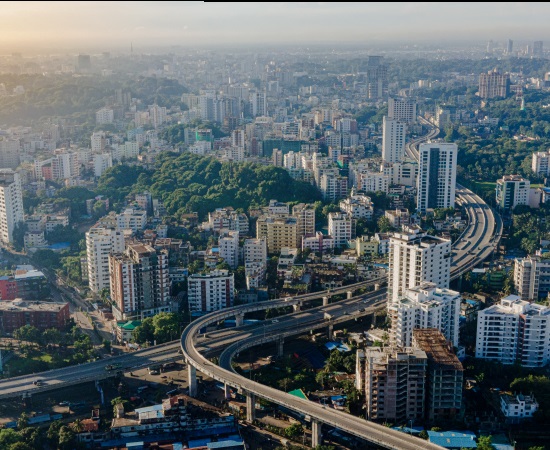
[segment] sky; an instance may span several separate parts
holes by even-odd
[[[317,2],[215,3],[191,2],[94,2],[32,2],[0,1],[0,46],[3,50],[20,51],[45,48],[72,49],[79,48],[129,48],[131,42],[134,48],[177,45],[186,46],[202,46],[244,44],[279,44],[393,42],[400,41],[423,42],[427,40],[444,41],[502,40],[550,40],[550,3],[462,3],[437,3],[415,2],[389,3],[370,2],[356,3]]]

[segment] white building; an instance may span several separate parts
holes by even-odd
[[[500,405],[501,411],[506,418],[507,422],[512,422],[517,423],[525,419],[532,419],[534,414],[539,409],[539,405],[534,396],[519,394],[514,396],[507,393],[500,394]]]
[[[342,247],[347,245],[349,240],[351,240],[354,234],[354,221],[352,217],[346,213],[330,212],[328,219],[328,234],[334,238],[334,247]]]
[[[293,206],[292,211],[292,216],[297,219],[298,233],[301,236],[303,236],[315,233],[315,206],[311,204],[300,203]]]
[[[308,249],[315,253],[319,253],[323,254],[327,252],[333,252],[335,244],[334,241],[335,241],[333,237],[329,235],[323,235],[323,232],[318,231],[311,235],[307,235],[302,237],[302,250]]]
[[[124,159],[134,159],[138,157],[139,153],[139,146],[138,142],[128,141],[122,144],[117,144],[113,145],[113,155],[118,162]]]
[[[325,201],[334,202],[346,196],[348,187],[348,181],[347,177],[341,177],[341,176],[328,173],[324,173],[320,178],[319,188]]]
[[[389,221],[391,226],[396,229],[400,229],[404,226],[408,226],[410,223],[410,215],[408,210],[403,208],[404,209],[399,209],[393,210],[386,210],[384,215]]]
[[[120,231],[103,228],[91,228],[86,234],[86,240],[87,260],[89,289],[98,294],[102,289],[110,287],[109,268],[109,253],[122,253],[125,247],[124,234]]]
[[[529,205],[530,189],[530,181],[518,175],[504,175],[502,179],[497,180],[496,189],[496,202],[502,211],[508,211],[512,210],[519,205]]]
[[[476,358],[495,360],[505,364],[513,364],[517,362],[526,367],[544,367],[550,360],[550,307],[524,301],[515,295],[509,295],[501,300],[500,304],[494,305],[478,312],[478,317],[476,343]]]
[[[117,224],[117,229],[121,230],[128,229],[133,230],[131,231],[136,232],[144,229],[147,223],[147,212],[139,209],[127,208],[121,213],[116,216]]]
[[[215,270],[207,274],[193,274],[188,277],[188,300],[190,312],[210,312],[233,306],[234,298],[234,275],[225,270]]]
[[[416,122],[416,103],[413,99],[400,97],[394,98],[388,98],[388,118],[398,120],[409,124]]]
[[[383,173],[366,169],[361,171],[358,175],[357,189],[361,191],[368,192],[379,192],[377,191],[388,193],[390,184],[390,177]]]
[[[102,108],[96,112],[96,123],[99,124],[112,124],[114,121],[114,112],[112,109],[104,107],[105,108]]]
[[[237,269],[239,262],[239,231],[229,231],[220,235],[218,240],[219,252],[220,257],[224,259],[227,263],[231,269]]]
[[[351,196],[339,202],[339,206],[341,211],[351,216],[352,218],[357,219],[372,220],[374,212],[373,204],[370,197],[363,195],[351,195]]]
[[[384,115],[383,120],[383,130],[382,153],[383,160],[389,162],[399,162],[404,159],[406,131],[407,127],[405,122],[401,122],[396,119],[390,119]]]
[[[18,173],[10,169],[0,169],[0,239],[4,244],[13,243],[13,231],[17,224],[24,221],[24,216],[22,192],[20,177]]]
[[[418,286],[406,290],[403,296],[396,302],[389,304],[388,309],[388,315],[391,319],[390,342],[394,345],[401,347],[413,346],[413,328],[437,328],[453,346],[458,346],[459,336],[459,322],[461,297],[458,292],[447,289],[439,289],[432,283],[423,283]]]
[[[396,302],[404,295],[406,290],[417,286],[424,282],[432,282],[439,288],[448,288],[450,280],[451,248],[451,241],[428,235],[419,228],[408,227],[402,232],[394,233],[390,239],[389,252],[389,264],[388,297],[389,303]]]
[[[99,153],[104,152],[106,147],[109,142],[104,131],[99,131],[98,132],[94,132],[91,137],[91,147],[92,153]]]
[[[44,247],[48,245],[44,235],[44,231],[27,231],[24,236],[24,247],[27,249],[35,247],[37,248]]]
[[[545,177],[549,175],[550,171],[549,172],[550,166],[549,162],[550,160],[550,151],[543,152],[537,152],[533,153],[532,158],[532,164],[531,168],[534,173],[541,176]]]
[[[267,246],[265,238],[260,239],[246,239],[244,243],[244,262],[260,262],[265,264],[267,260]]]
[[[152,126],[156,128],[161,125],[165,123],[167,119],[167,107],[160,107],[156,104],[153,105],[149,105],[148,109],[150,121]]]
[[[457,168],[457,145],[453,143],[436,142],[434,143],[424,143],[419,146],[419,170],[417,190],[417,208],[420,212],[424,212],[429,209],[454,207],[455,203],[456,174]]]
[[[523,300],[537,300],[542,297],[547,297],[550,292],[550,259],[544,259],[539,256],[530,255],[524,258],[516,258],[514,266],[514,284],[519,297]]]
[[[112,155],[109,153],[103,153],[99,154],[94,154],[92,161],[94,172],[94,177],[100,177],[108,168],[112,167]]]
[[[265,92],[251,92],[249,95],[249,99],[250,111],[251,115],[255,117],[258,116],[267,116],[267,96]]]

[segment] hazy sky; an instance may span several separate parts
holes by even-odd
[[[167,45],[200,46],[200,45],[254,43],[374,42],[389,41],[461,40],[490,39],[539,40],[550,39],[550,3],[375,3],[341,3],[329,2],[307,3],[254,3],[150,2],[26,2],[0,1],[0,45],[3,50],[22,50],[34,48],[128,48],[132,41],[134,48]]]

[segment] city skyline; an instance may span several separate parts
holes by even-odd
[[[232,3],[207,4],[200,2],[141,2],[129,4],[124,2],[72,2],[71,7],[61,2],[9,2],[1,2],[0,15],[3,19],[1,51],[35,51],[47,49],[103,48],[112,49],[129,48],[132,44],[137,48],[176,45],[187,47],[200,46],[227,45],[364,43],[369,44],[407,41],[411,44],[432,40],[437,36],[436,42],[513,39],[517,41],[547,39],[550,35],[545,23],[550,9],[549,3],[506,3],[506,8],[495,8],[494,3],[477,3],[475,15],[467,3],[458,2],[441,4],[424,2],[387,4],[375,2],[370,3],[298,2],[294,3],[276,2],[258,4]]]

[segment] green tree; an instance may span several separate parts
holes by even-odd
[[[132,339],[135,343],[142,344],[154,341],[154,333],[155,329],[153,323],[152,318],[145,318],[140,325],[135,328],[132,333]]]
[[[31,325],[25,325],[17,329],[13,333],[13,337],[20,341],[25,341],[35,343],[37,344],[41,342],[42,334],[37,328]]]
[[[377,225],[379,232],[384,233],[388,232],[392,229],[391,224],[388,218],[384,216],[383,216],[378,219],[377,224]]]
[[[5,428],[0,430],[0,448],[8,448],[13,444],[20,441],[21,439],[20,435],[14,430],[12,429]]]
[[[163,312],[158,314],[154,316],[152,322],[154,329],[154,338],[157,342],[157,344],[164,343],[172,340],[177,339],[180,329],[180,323],[178,314],[172,313]]]
[[[75,433],[70,427],[63,425],[59,431],[59,443],[58,441],[59,450],[73,450],[77,442]]]
[[[304,434],[304,430],[302,425],[298,423],[295,423],[284,429],[284,432],[285,436],[291,439],[294,439]]]
[[[60,429],[63,425],[63,422],[59,421],[52,422],[49,427],[47,433],[47,437],[51,444],[53,445],[57,445],[59,441],[59,433]]]
[[[62,341],[62,335],[60,331],[58,329],[54,328],[49,328],[44,331],[42,335],[42,340],[44,344],[60,345]]]
[[[21,430],[28,427],[29,422],[29,418],[27,414],[24,411],[20,416],[17,421],[17,424],[18,430]]]
[[[8,450],[34,450],[39,447],[36,447],[25,442],[17,442],[15,443],[10,445]]]

